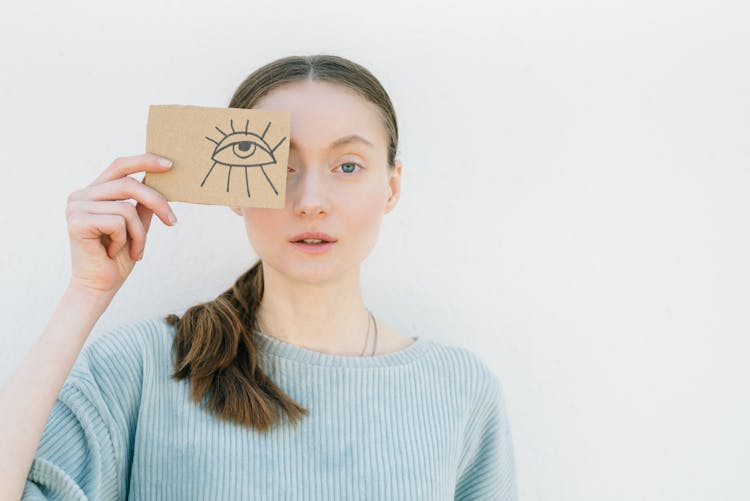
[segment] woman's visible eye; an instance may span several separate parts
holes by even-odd
[[[354,172],[355,172],[355,167],[360,167],[358,168],[362,169],[362,166],[355,162],[345,162],[341,164],[339,164],[339,167],[342,167],[342,171],[345,173],[350,174]]]
[[[340,164],[336,168],[341,167],[343,172],[346,174],[350,174],[355,173],[358,166],[360,170],[365,168],[356,162],[344,162]],[[287,172],[294,172],[294,169],[288,165]]]

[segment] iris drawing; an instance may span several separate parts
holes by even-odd
[[[269,121],[261,136],[248,131],[249,119],[245,125],[244,130],[236,131],[232,120],[230,120],[231,133],[227,134],[216,126],[215,127],[223,137],[219,142],[205,135],[204,137],[216,145],[211,158],[214,162],[201,184],[201,188],[218,163],[228,168],[226,191],[229,193],[230,179],[233,168],[244,168],[245,182],[248,197],[251,197],[248,178],[248,168],[259,167],[276,195],[278,192],[265,171],[264,166],[275,164],[276,160],[274,153],[287,137],[282,138],[274,147],[270,146],[264,138],[271,125]]]

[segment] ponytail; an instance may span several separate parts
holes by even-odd
[[[281,390],[259,367],[257,362],[258,352],[252,338],[257,326],[256,312],[263,295],[263,273],[262,262],[258,261],[255,265],[238,278],[234,285],[212,301],[192,306],[180,317],[171,313],[165,319],[169,325],[177,327],[171,351],[175,357],[174,370],[171,377],[176,380],[189,379],[191,399],[197,403],[205,402],[206,408],[221,419],[252,427],[260,431],[266,431],[284,416],[297,423],[308,412]]]

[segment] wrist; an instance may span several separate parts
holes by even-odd
[[[70,280],[63,296],[64,300],[75,303],[79,306],[84,308],[103,312],[110,304],[116,292],[95,291],[72,279]]]

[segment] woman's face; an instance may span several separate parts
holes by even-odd
[[[377,240],[382,217],[396,205],[400,190],[401,163],[397,159],[395,170],[387,166],[388,139],[376,105],[344,86],[327,82],[309,80],[280,85],[255,103],[254,109],[285,110],[291,113],[291,138],[288,165],[285,209],[249,207],[232,209],[243,216],[249,240],[264,264],[294,280],[313,283],[339,279],[347,273],[358,273],[360,264],[372,250]],[[318,253],[307,252],[291,242],[297,234],[309,231],[326,233],[337,240],[326,252]],[[336,141],[356,134],[369,143],[357,140],[334,145]]]

